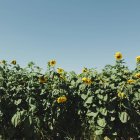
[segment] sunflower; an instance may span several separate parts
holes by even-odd
[[[88,69],[87,68],[83,68],[82,71],[84,73],[88,71]]]
[[[92,84],[91,78],[90,80],[89,77],[86,81],[87,84],[90,85]]]
[[[11,64],[16,65],[16,60],[13,60],[11,63]]]
[[[135,75],[136,78],[140,78],[140,73],[138,73],[136,74]]]
[[[130,79],[126,82],[129,84],[133,84],[135,81],[136,80]]]
[[[62,74],[64,71],[62,68],[57,68],[57,73]]]
[[[62,96],[58,98],[57,99],[57,103],[63,103],[67,101],[67,100],[66,96]]]
[[[85,84],[90,85],[92,84],[92,80],[89,78],[84,77],[83,79],[82,77],[82,80]]]
[[[86,82],[87,78],[85,77],[83,77],[82,80],[84,82]]]
[[[56,65],[56,61],[55,60],[51,60],[51,62],[50,60],[48,64],[53,67]]]
[[[136,58],[136,62],[139,63],[140,63],[140,56],[137,56]]]
[[[122,54],[120,52],[116,52],[115,55],[115,59],[117,60],[121,60],[122,58]]]

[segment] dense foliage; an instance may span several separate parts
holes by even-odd
[[[5,60],[1,61],[0,72],[0,139],[7,140],[42,140],[72,139],[77,140],[96,139],[127,140],[133,139],[135,140],[140,139],[140,55],[136,59],[137,62],[135,70],[129,70],[125,64],[121,53],[117,52],[115,55],[116,61],[115,65],[106,65],[102,72],[98,72],[94,69],[90,69],[84,68],[81,74],[77,74],[74,72],[67,72],[60,68],[55,69],[56,60],[49,61],[48,64],[47,71],[43,74],[41,73],[41,69],[32,62],[30,62],[26,68],[21,68],[14,59],[9,65]]]

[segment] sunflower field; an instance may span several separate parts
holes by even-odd
[[[136,66],[135,70],[129,70],[125,63],[121,53],[117,52],[114,57],[115,57],[116,61],[115,65],[106,65],[100,73],[95,69],[83,68],[81,74],[76,74],[74,71],[68,72],[61,68],[55,68],[56,61],[52,60],[48,62],[46,73],[41,73],[41,68],[37,66],[32,62],[29,63],[27,67],[23,68],[20,67],[14,59],[10,64],[4,60],[1,61],[0,68],[0,140],[136,140],[140,139],[140,56],[136,57]]]

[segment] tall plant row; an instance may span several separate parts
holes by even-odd
[[[46,73],[41,73],[41,68],[37,66],[32,62],[29,63],[27,67],[23,68],[19,66],[15,60],[8,64],[5,60],[1,61],[0,68],[0,139],[5,140],[57,140],[71,139],[74,140],[90,140],[94,139],[119,140],[128,140],[132,139],[135,140],[140,139],[140,56],[136,57],[136,68],[133,70],[129,70],[125,63],[121,52],[116,52],[115,57],[116,61],[114,65],[106,65],[100,73],[95,69],[84,68],[80,74],[75,73],[74,71],[70,72],[66,72],[64,69],[55,67],[57,61],[53,60],[48,62]]]

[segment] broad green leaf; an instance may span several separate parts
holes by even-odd
[[[119,117],[122,123],[126,123],[130,118],[128,114],[126,113],[128,112],[121,112],[119,115]]]
[[[98,119],[97,122],[98,125],[102,127],[105,127],[106,126],[106,122],[105,119]]]
[[[103,134],[103,130],[101,128],[100,130],[96,130],[95,133],[97,136],[102,135]]]
[[[106,108],[100,108],[100,113],[105,116],[107,116],[107,112]]]
[[[87,95],[83,94],[81,94],[81,97],[84,101],[87,97]]]
[[[93,99],[92,95],[91,97],[89,97],[86,101],[86,103],[90,103],[88,104],[92,103]]]

